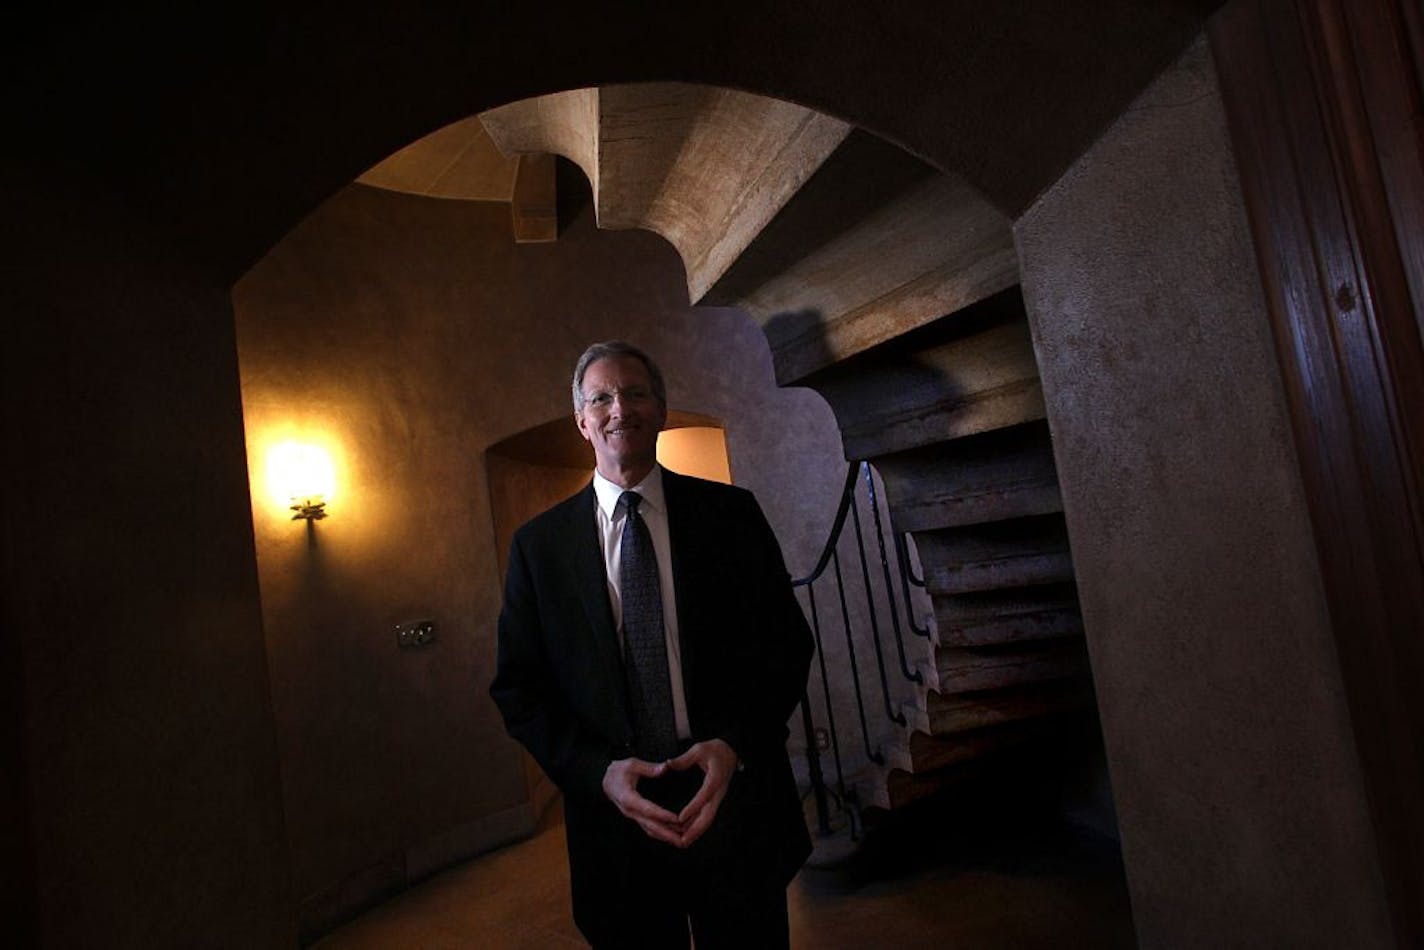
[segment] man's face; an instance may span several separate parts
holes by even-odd
[[[584,397],[582,410],[575,414],[579,431],[593,446],[599,471],[606,478],[626,488],[640,480],[654,465],[657,437],[666,422],[666,406],[654,395],[650,377],[645,366],[639,359],[627,356],[612,356],[597,360],[586,368],[581,388]]]

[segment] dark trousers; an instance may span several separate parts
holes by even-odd
[[[599,916],[598,933],[585,933],[597,950],[686,950],[690,934],[698,950],[785,950],[789,945],[785,883],[772,873],[751,870],[761,864],[744,860],[748,843],[735,826],[739,817],[730,793],[707,835],[685,851],[651,839],[630,822],[631,874],[610,912]],[[641,793],[677,813],[701,783],[701,772],[672,774],[640,784]]]

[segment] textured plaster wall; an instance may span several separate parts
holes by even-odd
[[[1016,227],[1025,291],[1046,391],[1139,938],[1144,946],[1383,946],[1389,939],[1364,801],[1267,319],[1209,53],[1199,41],[1021,218]]]
[[[255,487],[254,521],[296,895],[308,902],[308,914],[339,914],[343,903],[523,831],[528,797],[519,757],[486,693],[494,662],[494,628],[500,600],[498,560],[484,454],[487,447],[533,426],[571,416],[568,377],[578,353],[592,340],[621,336],[645,346],[665,368],[671,407],[723,420],[734,478],[757,492],[795,570],[808,566],[829,527],[843,466],[834,419],[820,397],[806,390],[777,390],[761,331],[740,311],[690,309],[676,251],[652,233],[597,231],[586,208],[554,244],[516,246],[510,238],[508,206],[421,198],[352,185],[303,222],[242,280],[235,291],[244,408],[252,470],[261,471],[261,446],[280,436],[314,433],[337,449],[340,485],[328,519],[315,526],[315,544]],[[424,649],[397,650],[392,625],[412,617],[435,620],[438,640]]]

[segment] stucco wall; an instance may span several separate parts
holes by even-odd
[[[1248,942],[1281,946],[1382,946],[1389,937],[1363,797],[1279,376],[1212,65],[1204,43],[1198,41],[1018,222],[1015,229],[1030,317],[1043,376],[1139,937],[1144,946],[1225,946]]]
[[[843,471],[838,434],[829,408],[811,391],[776,389],[764,337],[738,310],[691,310],[677,253],[651,233],[597,231],[586,208],[553,245],[514,245],[506,205],[416,198],[357,185],[339,193],[287,237],[240,282],[235,292],[244,410],[253,472],[262,471],[261,447],[275,435],[321,433],[338,447],[341,486],[328,518],[315,526],[315,545],[254,482],[254,523],[296,895],[308,902],[308,915],[339,915],[344,904],[525,830],[527,793],[519,758],[486,692],[492,673],[500,587],[484,453],[491,444],[552,419],[572,418],[567,377],[578,354],[592,340],[619,336],[644,345],[664,366],[671,408],[714,416],[724,421],[734,479],[757,492],[795,570],[809,565],[829,526]],[[438,640],[427,648],[397,651],[392,625],[414,617],[435,620]]]

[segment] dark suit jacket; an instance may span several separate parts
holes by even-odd
[[[810,844],[786,751],[787,722],[805,688],[813,641],[793,592],[779,547],[754,497],[745,490],[663,471],[687,707],[694,742],[721,736],[733,746],[742,762],[711,830],[689,850],[729,864],[728,873],[777,875],[784,886],[809,853]],[[600,782],[611,759],[630,757],[632,739],[620,658],[595,516],[595,496],[592,485],[522,526],[513,538],[498,633],[498,667],[491,691],[508,727],[563,791],[576,919],[582,920],[624,883],[629,863],[648,848],[641,831],[606,800]]]

